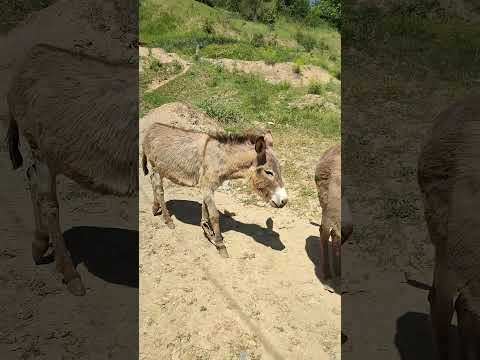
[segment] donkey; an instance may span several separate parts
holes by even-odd
[[[66,247],[59,223],[59,206],[56,191],[56,176],[62,174],[84,187],[102,194],[122,196],[132,196],[138,192],[138,117],[136,101],[131,95],[137,87],[136,79],[130,76],[138,71],[133,65],[109,62],[48,45],[41,44],[32,48],[19,70],[7,95],[10,117],[7,139],[10,157],[14,170],[22,166],[23,158],[19,148],[20,133],[24,135],[32,152],[32,164],[27,170],[36,226],[32,249],[32,255],[36,264],[41,264],[49,247],[49,240],[53,243],[56,268],[63,276],[68,289],[74,295],[85,295],[85,288]]]
[[[315,179],[320,205],[322,209],[322,219],[320,229],[320,258],[322,265],[322,275],[326,279],[332,276],[341,276],[340,250],[341,246],[349,237],[353,230],[349,207],[346,197],[341,195],[341,145],[335,145],[327,150],[321,157],[315,169]],[[331,264],[330,259],[330,249],[334,259]],[[331,250],[330,248],[330,238],[331,240]]]
[[[480,95],[472,95],[456,103],[439,114],[436,118],[432,133],[423,146],[418,163],[418,183],[423,195],[425,217],[430,237],[435,249],[435,263],[433,284],[428,296],[436,358],[445,360],[449,359],[449,327],[454,311],[457,313],[462,359],[467,360],[480,359],[480,208]]]
[[[273,150],[273,139],[271,133],[260,135],[251,134],[239,135],[229,135],[221,133],[211,134],[178,128],[159,123],[155,123],[147,129],[142,145],[143,152],[142,157],[143,170],[145,175],[149,174],[148,164],[152,168],[151,179],[154,197],[152,209],[153,215],[163,214],[163,219],[169,228],[175,227],[165,203],[164,196],[163,179],[166,178],[178,185],[193,187],[198,185],[203,195],[201,226],[209,240],[216,246],[222,256],[229,257],[225,246],[219,223],[219,213],[214,202],[214,192],[225,180],[232,179],[247,178],[256,192],[273,207],[282,209],[287,203],[288,199],[281,174],[280,164]]]

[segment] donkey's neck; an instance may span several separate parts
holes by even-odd
[[[248,178],[257,155],[253,145],[248,142],[243,143],[233,144],[222,144],[221,147],[222,150],[220,155],[222,166],[220,170],[222,178],[225,180],[233,179]]]

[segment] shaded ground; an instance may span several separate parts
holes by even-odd
[[[87,359],[98,358],[133,359],[138,351],[138,260],[137,199],[126,200],[100,196],[84,190],[72,182],[62,178],[58,178],[58,195],[60,203],[61,226],[88,292],[85,297],[77,298],[70,295],[55,270],[53,263],[35,266],[31,257],[31,244],[34,228],[33,211],[25,175],[25,167],[13,172],[3,139],[6,133],[7,111],[5,95],[16,67],[30,48],[37,43],[42,42],[95,55],[99,57],[126,60],[138,51],[128,47],[130,40],[123,32],[127,27],[108,27],[120,13],[114,10],[115,1],[109,3],[89,0],[84,2],[59,1],[50,7],[33,14],[7,35],[0,36],[0,51],[2,55],[0,67],[0,136],[2,140],[0,148],[0,170],[2,174],[0,185],[0,234],[2,245],[0,252],[0,310],[2,314],[2,325],[0,331],[0,359]],[[25,165],[29,164],[28,149],[22,139],[21,148],[25,158]],[[124,25],[133,19],[129,11],[129,17]]]

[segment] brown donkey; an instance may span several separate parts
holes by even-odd
[[[154,215],[163,214],[164,222],[171,228],[175,228],[165,203],[164,196],[163,179],[166,178],[176,184],[184,186],[199,186],[203,194],[201,227],[223,256],[228,257],[228,253],[225,246],[219,223],[219,213],[214,202],[214,191],[226,180],[230,179],[249,178],[254,190],[273,207],[280,208],[284,207],[287,202],[287,194],[285,190],[278,161],[273,150],[273,140],[271,134],[259,135],[248,134],[244,135],[209,134],[195,131],[177,128],[155,122],[146,132],[142,145],[143,149],[142,163],[145,176],[149,173],[148,164],[151,168],[151,179],[154,197],[152,210]]]
[[[475,95],[455,104],[438,115],[432,132],[421,152],[418,165],[418,181],[424,198],[425,216],[431,240],[435,248],[435,263],[433,285],[429,294],[430,310],[436,358],[445,360],[457,357],[449,355],[449,329],[454,310],[457,314],[461,351],[461,360],[480,360],[480,197],[480,96]]]
[[[10,114],[10,120],[7,138],[10,157],[14,170],[23,165],[23,158],[19,148],[20,134],[24,136],[31,149],[33,162],[27,171],[35,219],[35,235],[32,245],[32,255],[36,264],[43,263],[50,241],[53,245],[57,270],[62,274],[70,292],[75,295],[85,295],[85,289],[80,276],[76,270],[64,240],[60,225],[59,204],[56,192],[56,178],[61,174],[75,181],[80,185],[101,194],[124,196],[133,196],[138,190],[138,119],[136,101],[131,95],[138,85],[133,75],[137,70],[134,65],[108,62],[89,56],[77,54],[71,51],[42,44],[33,47],[17,73],[7,97]]]
[[[347,200],[341,193],[341,145],[335,145],[327,150],[321,157],[315,169],[315,179],[320,205],[322,209],[322,219],[320,229],[320,258],[322,269],[322,275],[324,279],[334,276],[341,276],[341,266],[340,259],[341,246],[348,238],[353,230],[350,212]],[[330,261],[330,252],[332,253],[333,261]],[[331,249],[330,246],[330,238],[331,240]]]

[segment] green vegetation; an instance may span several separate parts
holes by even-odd
[[[457,18],[438,5],[438,1],[431,0],[423,1],[408,0],[393,4],[390,9],[359,7],[346,10],[342,31],[342,44],[352,56],[344,56],[344,68],[348,73],[348,81],[342,93],[342,107],[350,110],[343,113],[344,132],[347,136],[342,166],[349,181],[345,191],[353,207],[369,213],[369,220],[357,223],[350,242],[360,250],[358,254],[374,256],[380,265],[396,269],[421,269],[431,266],[431,248],[426,237],[422,200],[417,181],[417,163],[420,147],[428,135],[436,115],[454,102],[476,90],[480,73],[480,57],[478,51],[480,44],[480,28]],[[371,146],[380,134],[386,139],[376,143],[374,152]],[[416,234],[413,238],[405,234]]]
[[[162,88],[145,94],[141,110],[143,114],[151,109],[173,101],[188,102],[204,110],[211,116],[219,120],[226,129],[235,131],[251,127],[256,122],[264,123],[272,121],[280,132],[283,128],[292,126],[311,136],[316,134],[330,138],[338,138],[340,134],[340,117],[338,111],[329,110],[318,107],[307,107],[303,109],[292,109],[289,104],[307,94],[309,89],[299,88],[292,88],[286,81],[275,85],[268,83],[259,76],[251,75],[238,72],[228,72],[221,67],[202,62],[193,65],[189,72]]]
[[[339,76],[341,64],[340,34],[335,28],[322,21],[317,21],[314,26],[308,25],[282,13],[276,17],[275,23],[270,24],[254,21],[249,21],[239,13],[228,11],[223,8],[208,6],[200,2],[189,0],[141,0],[140,5],[140,41],[150,47],[161,47],[170,52],[174,52],[190,58],[194,56],[198,45],[200,52],[198,56],[212,58],[229,58],[245,60],[263,60],[269,63],[290,62],[302,61],[308,64],[316,65],[324,68],[334,76]]]
[[[8,31],[16,25],[23,20],[31,13],[42,9],[54,3],[56,0],[8,0],[2,2],[0,14],[0,32]]]
[[[393,8],[387,13],[383,12],[377,8],[360,8],[355,11],[349,11],[346,15],[343,40],[346,46],[360,48],[368,54],[391,60],[395,59],[395,64],[401,72],[414,73],[418,76],[424,76],[428,73],[433,73],[445,80],[471,81],[479,77],[480,69],[480,57],[477,50],[480,46],[480,28],[469,24],[450,15],[433,0],[422,2],[417,2],[409,0]]]
[[[229,59],[255,61],[261,60],[270,65],[288,62],[295,63],[291,71],[303,77],[303,69],[310,65],[320,66],[339,80],[341,72],[340,35],[335,27],[320,19],[310,23],[306,15],[311,10],[307,1],[207,0],[201,2],[190,0],[141,0],[140,5],[140,41],[148,47],[160,47],[169,52],[174,52],[192,63],[188,71],[154,91],[146,91],[152,80],[163,76],[168,70],[151,62],[145,66],[141,76],[140,111],[142,116],[152,109],[171,102],[184,102],[201,109],[217,121],[227,132],[236,133],[259,126],[270,128],[274,136],[276,150],[283,159],[283,177],[295,199],[289,206],[303,213],[318,215],[318,200],[315,195],[315,185],[308,169],[313,169],[319,155],[328,145],[338,141],[340,136],[340,87],[338,81],[325,84],[317,83],[304,86],[293,84],[288,80],[297,77],[292,73],[280,73],[275,82],[266,80],[262,74],[255,75],[213,64],[208,59]],[[311,92],[321,94],[321,100],[308,96]],[[243,6],[248,3],[253,5],[248,9]],[[241,192],[245,190],[233,186]]]

